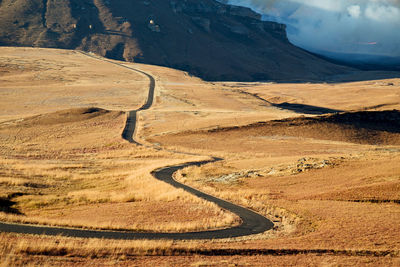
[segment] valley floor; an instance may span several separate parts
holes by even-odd
[[[137,146],[121,139],[127,111],[139,108],[146,99],[148,82],[143,75],[72,51],[24,48],[0,48],[0,219],[4,221],[98,229],[123,229],[148,231],[184,232],[229,227],[241,223],[236,216],[216,206],[154,179],[149,173],[156,168],[191,161],[220,157],[225,160],[198,167],[189,167],[174,174],[177,180],[211,194],[259,212],[274,222],[274,229],[263,234],[233,239],[201,241],[120,241],[23,235],[4,233],[0,235],[0,252],[3,265],[92,265],[223,266],[303,265],[308,266],[333,265],[400,265],[400,259],[400,168],[400,79],[372,80],[348,83],[316,84],[236,83],[208,83],[179,71],[155,66],[126,63],[154,76],[157,82],[154,106],[149,110],[139,112],[136,138],[149,146]],[[194,153],[199,156],[177,153],[173,151]]]

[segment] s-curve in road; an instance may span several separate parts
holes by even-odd
[[[273,228],[273,223],[262,215],[248,209],[220,199],[181,183],[173,179],[173,174],[179,170],[189,166],[198,166],[222,160],[219,158],[213,158],[212,160],[191,162],[172,166],[168,166],[154,170],[151,174],[157,179],[163,181],[177,188],[181,188],[186,191],[196,196],[208,201],[216,204],[222,208],[239,216],[241,220],[241,224],[234,227],[222,229],[195,232],[173,233],[150,232],[116,231],[90,230],[63,227],[41,226],[22,224],[0,222],[0,232],[7,232],[27,234],[52,235],[59,235],[72,237],[87,238],[122,239],[128,240],[137,239],[172,239],[177,240],[192,239],[219,239],[245,236],[264,232]],[[137,112],[151,108],[153,103],[155,87],[155,80],[153,76],[140,70],[109,60],[81,52],[81,53],[90,57],[117,65],[145,75],[149,80],[149,92],[146,102],[139,109],[128,112],[126,124],[121,137],[132,143],[142,145],[134,139],[135,133]]]

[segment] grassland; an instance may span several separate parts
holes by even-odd
[[[0,124],[1,160],[0,196],[3,201],[1,217],[5,220],[53,225],[60,225],[101,229],[122,229],[152,231],[189,231],[225,227],[239,222],[236,217],[207,202],[203,201],[154,179],[149,173],[156,168],[167,165],[187,161],[187,157],[143,147],[138,147],[125,141],[120,137],[125,121],[125,113],[119,110],[113,111],[100,108],[88,108],[86,101],[95,100],[84,96],[91,94],[94,98],[104,84],[95,78],[89,85],[80,87],[77,95],[81,95],[74,104],[77,108],[67,109],[61,104],[54,113],[40,113],[47,104],[39,99],[47,97],[55,78],[51,75],[58,75],[56,80],[62,80],[72,74],[66,70],[51,74],[43,72],[41,86],[29,89],[35,92],[21,90],[21,98],[30,99],[29,116],[17,105],[13,111],[10,104],[15,97],[7,95],[9,84],[4,84],[4,93],[5,113],[20,112],[19,118],[5,121]],[[117,74],[120,68],[111,64],[103,66],[101,62],[76,53],[61,51],[59,55],[57,50],[50,50],[47,60],[50,70],[52,53],[58,56],[67,55],[79,59],[72,73],[94,64],[101,65],[95,76],[107,77],[113,71]],[[131,86],[126,84],[121,96],[114,92],[117,98],[136,98],[138,106],[143,100],[142,93],[146,94],[147,85],[144,78],[132,72]],[[59,95],[70,94],[70,90],[78,90],[61,83],[56,83],[54,91]],[[38,61],[34,56],[29,62],[25,61],[18,63],[24,68]],[[15,75],[19,76],[11,71],[1,77],[6,81]],[[5,49],[6,57],[10,57],[9,49]],[[171,212],[177,208],[181,215]],[[49,102],[59,97],[52,95]],[[123,108],[131,109],[130,103]],[[104,106],[112,107],[112,103]],[[123,76],[128,80],[127,73]],[[28,55],[30,50],[24,50]],[[71,63],[57,63],[67,65]],[[32,94],[36,96],[31,99]]]
[[[154,265],[165,266],[263,266],[267,264],[276,265],[286,265],[319,266],[323,264],[347,266],[352,265],[362,266],[367,265],[395,265],[399,263],[398,255],[382,252],[334,250],[328,251],[321,250],[257,249],[246,248],[246,244],[241,242],[241,249],[232,249],[230,243],[222,244],[210,241],[200,243],[194,242],[150,241],[112,241],[93,239],[77,239],[61,237],[56,237],[20,236],[12,234],[1,234],[0,239],[2,243],[1,252],[3,256],[2,266],[18,265],[45,266],[55,265],[76,266],[92,264],[98,266],[116,265],[121,266],[150,266]]]
[[[0,128],[1,158],[0,195],[9,210],[0,214],[3,220],[104,229],[129,229],[159,231],[180,231],[210,229],[238,224],[237,218],[211,205],[153,179],[149,173],[155,168],[171,164],[205,158],[209,155],[223,157],[223,161],[199,167],[189,167],[175,174],[176,179],[212,194],[257,211],[272,219],[276,226],[274,230],[260,235],[229,240],[196,242],[148,241],[112,241],[2,234],[2,261],[9,265],[37,264],[42,265],[128,265],[239,266],[290,265],[316,266],[327,265],[373,265],[394,266],[399,264],[400,174],[400,134],[397,125],[400,106],[400,80],[394,79],[335,84],[213,83],[208,83],[179,71],[153,66],[133,64],[156,77],[158,83],[155,107],[139,114],[139,138],[148,144],[155,144],[155,148],[138,147],[120,139],[125,117],[123,111],[138,107],[144,101],[146,84],[141,76],[85,57],[70,51],[2,48],[0,52],[2,70],[0,87],[2,111]],[[39,84],[28,86],[36,72],[44,73]],[[172,149],[204,155],[196,157],[171,152]],[[96,97],[99,89],[114,92],[112,96]],[[67,94],[80,96],[71,102],[61,100]],[[33,67],[39,59],[45,63],[41,71]],[[339,115],[316,115],[334,109]],[[70,67],[50,67],[65,61]],[[72,82],[63,82],[68,76],[75,77]],[[59,105],[50,104],[57,98]],[[365,122],[360,116],[367,113]],[[378,122],[370,122],[374,115]]]

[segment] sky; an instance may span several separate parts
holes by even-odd
[[[400,0],[227,0],[229,4],[249,7],[263,15],[263,19],[284,23],[288,26],[288,38],[294,44],[308,50],[322,54],[349,58],[347,54],[353,54],[354,58],[362,57],[368,60],[375,60],[380,56],[400,58]]]

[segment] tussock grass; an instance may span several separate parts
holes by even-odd
[[[5,145],[0,148],[3,153],[0,157],[0,195],[7,196],[20,193],[11,200],[16,203],[12,206],[25,215],[18,215],[7,213],[0,213],[1,219],[15,222],[101,229],[175,232],[222,228],[238,224],[240,219],[210,203],[155,179],[149,172],[167,164],[173,165],[185,162],[189,156],[132,145],[122,140],[119,135],[125,119],[119,112],[109,112],[99,109],[90,109],[87,113],[84,109],[63,111],[48,115],[42,115],[0,128],[0,143]],[[164,213],[168,219],[161,222],[152,220],[152,210],[142,211],[128,210],[136,206],[120,205],[124,203],[156,203],[160,206],[164,203],[171,209],[174,204],[184,209],[171,212],[167,209]],[[127,213],[133,214],[128,219],[122,217],[120,222],[110,215],[108,219],[106,215],[97,221],[95,212],[90,212],[99,205],[106,205],[110,209],[111,205],[118,206],[118,213],[125,207]],[[134,213],[139,211],[140,219],[134,220]],[[7,135],[16,135],[15,140],[6,139]],[[63,121],[62,116],[67,116],[69,120]],[[82,212],[86,215],[75,217]],[[34,134],[41,131],[40,135]],[[148,215],[146,219],[143,213]],[[162,213],[161,209],[156,212]]]
[[[12,254],[16,255],[21,254],[36,255],[59,256],[99,257],[109,257],[126,255],[158,255],[163,252],[166,253],[171,252],[174,245],[174,241],[164,240],[160,240],[154,241],[150,240],[128,241],[117,241],[98,239],[82,239],[59,237],[50,238],[45,236],[39,237],[28,236],[24,239],[21,239],[17,236],[4,234],[0,234],[1,251],[0,255],[7,255]],[[194,246],[188,243],[188,248]]]
[[[79,259],[69,264],[102,265],[101,257],[112,260],[106,264],[120,265],[114,259],[128,260],[126,265],[185,265],[191,260],[197,265],[225,265],[219,255],[225,255],[229,262],[251,265],[319,266],[323,265],[380,266],[399,265],[398,251],[399,247],[398,204],[385,201],[398,199],[399,163],[398,147],[382,147],[375,144],[399,144],[398,132],[364,130],[322,117],[313,122],[310,118],[293,118],[302,115],[293,111],[274,108],[272,104],[288,103],[343,110],[371,110],[398,109],[399,80],[377,81],[337,84],[208,83],[169,69],[153,66],[140,65],[141,69],[157,75],[156,107],[138,115],[138,137],[170,151],[133,146],[121,140],[120,135],[126,118],[121,112],[108,112],[101,115],[75,118],[59,123],[60,113],[24,121],[27,116],[41,114],[74,106],[87,107],[96,103],[109,110],[129,110],[141,105],[147,94],[147,83],[142,76],[97,62],[95,69],[85,68],[86,56],[77,60],[69,50],[60,56],[55,50],[41,50],[30,59],[20,55],[33,54],[26,52],[1,55],[14,77],[6,75],[1,86],[5,90],[18,88],[18,95],[9,94],[3,98],[0,128],[0,196],[16,203],[13,207],[23,212],[25,216],[1,213],[4,219],[32,223],[78,226],[87,228],[180,231],[228,226],[237,222],[235,218],[209,204],[185,194],[153,179],[148,173],[159,167],[205,158],[173,152],[182,151],[222,157],[224,161],[199,168],[188,168],[175,177],[203,191],[253,209],[271,219],[277,227],[271,234],[216,241],[178,243],[167,241],[125,241],[93,240],[6,234],[0,235],[0,261],[7,265],[17,265],[15,259],[27,266],[29,258],[42,266],[60,264],[65,260]],[[345,161],[332,167],[292,174],[291,170],[302,157],[330,158],[346,156]],[[240,172],[245,173],[260,169],[257,176],[239,177],[236,184],[214,182],[208,178]],[[118,209],[124,213],[115,224],[99,219],[107,213]],[[182,257],[144,257],[144,255],[186,255]],[[376,158],[364,153],[376,149]],[[158,209],[162,204],[169,212],[164,213]],[[132,213],[136,221],[125,220]],[[50,55],[52,60],[37,60]],[[81,115],[70,110],[66,114]],[[348,154],[359,155],[355,160]],[[272,168],[279,172],[266,172]],[[140,215],[147,218],[139,222]],[[87,220],[76,220],[79,216]]]
[[[280,247],[289,244],[301,248],[323,245],[328,247],[337,249],[341,247],[348,249],[368,249],[372,248],[383,249],[397,248],[399,244],[398,239],[393,238],[399,230],[397,226],[398,214],[398,199],[399,167],[397,163],[399,159],[399,153],[394,149],[381,151],[372,151],[344,157],[340,157],[340,162],[331,167],[320,169],[312,169],[304,172],[284,175],[277,173],[273,175],[250,177],[240,177],[236,183],[224,183],[214,182],[210,177],[236,171],[235,162],[231,161],[220,162],[221,166],[188,167],[175,175],[178,179],[213,195],[253,209],[269,217],[282,230],[275,233],[272,240],[265,240],[269,235],[254,237],[265,241],[256,241],[259,245],[266,244],[276,247]]]
[[[88,258],[107,258],[141,256],[156,256],[203,255],[212,256],[225,255],[229,256],[267,255],[281,256],[288,255],[314,255],[354,256],[369,257],[367,256],[379,257],[399,257],[399,251],[395,250],[357,250],[335,249],[259,249],[244,248],[242,249],[228,248],[212,248],[207,245],[205,246],[200,242],[193,241],[185,242],[177,242],[166,240],[159,240],[117,241],[98,239],[83,239],[60,237],[51,238],[26,236],[26,239],[19,239],[18,236],[1,234],[0,237],[2,244],[0,247],[0,255],[36,255],[77,257]]]

